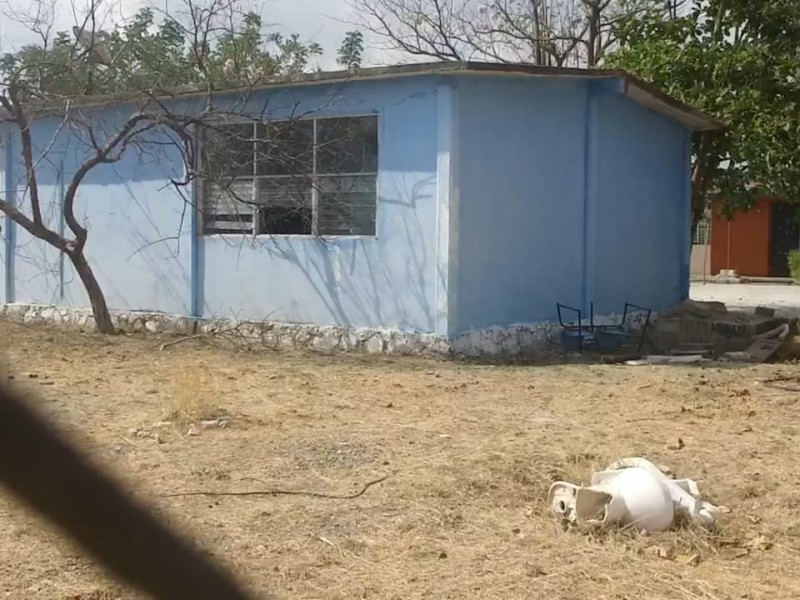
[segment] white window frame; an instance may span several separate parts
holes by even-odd
[[[357,238],[376,239],[378,235],[378,209],[381,144],[381,120],[378,113],[363,113],[357,114],[327,115],[294,119],[277,119],[265,122],[243,117],[222,121],[218,124],[223,126],[236,125],[251,125],[255,131],[256,126],[305,121],[312,121],[312,173],[301,175],[310,179],[311,191],[311,233],[271,233],[259,231],[258,196],[260,180],[292,179],[293,175],[257,175],[255,164],[253,176],[233,177],[233,181],[251,178],[251,194],[253,212],[251,222],[251,230],[239,233],[207,231],[206,222],[209,215],[205,212],[208,186],[201,177],[198,188],[201,209],[198,224],[201,236],[206,237],[272,237],[291,238],[296,237],[305,239],[314,238]],[[376,166],[375,172],[341,173],[321,174],[317,172],[318,145],[318,122],[328,120],[360,119],[358,118],[373,118],[376,122],[377,147]],[[320,180],[337,177],[341,178],[374,177],[374,231],[368,234],[319,234],[319,212]],[[254,134],[253,151],[255,156],[257,142]],[[203,153],[199,152],[197,157],[202,157]]]

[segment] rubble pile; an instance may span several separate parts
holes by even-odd
[[[755,362],[764,362],[771,359],[784,360],[800,359],[800,330],[798,318],[790,319],[775,316],[774,310],[766,308],[757,308],[752,312],[740,310],[729,310],[724,303],[687,300],[659,317],[653,327],[648,341],[654,353],[673,356],[701,356],[708,359],[717,358]]]

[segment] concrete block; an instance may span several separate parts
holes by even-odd
[[[702,318],[711,318],[717,315],[727,313],[727,308],[723,302],[704,302],[687,299],[679,307],[680,311],[692,315]]]
[[[727,337],[744,337],[747,332],[746,324],[735,322],[717,321],[713,323],[713,330],[718,333]]]
[[[759,306],[755,308],[755,315],[759,316],[770,317],[774,317],[776,311],[772,308]]]

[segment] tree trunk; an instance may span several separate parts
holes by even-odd
[[[534,58],[535,64],[540,66],[544,64],[544,60],[542,48],[544,44],[542,37],[541,16],[541,5],[535,1],[532,3],[534,38]]]
[[[695,157],[691,175],[692,231],[694,231],[697,224],[704,218],[709,202],[709,190],[711,183],[711,173],[718,167],[718,163],[712,162],[707,151],[710,134],[704,133],[693,142],[693,152]]]
[[[697,191],[693,191],[692,196],[692,231],[694,232],[698,223],[702,221],[705,217],[708,202],[706,192],[702,189]]]
[[[98,331],[105,334],[114,334],[115,330],[103,292],[89,264],[84,255],[83,250],[66,253],[75,268],[83,284],[89,298],[92,307],[92,311]]]

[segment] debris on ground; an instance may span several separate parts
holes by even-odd
[[[591,485],[584,487],[561,481],[552,484],[548,494],[548,502],[554,515],[571,524],[582,522],[607,526],[615,525],[633,527],[647,533],[665,531],[683,519],[688,519],[707,529],[713,528],[721,513],[719,508],[701,499],[699,489],[695,481],[671,479],[663,470],[644,458],[625,458],[612,463],[605,471],[595,472],[591,478]]]
[[[564,322],[559,311],[562,348],[568,351],[601,353],[601,361],[607,364],[624,364],[634,366],[664,364],[697,364],[715,361],[757,363],[776,361],[800,360],[800,311],[795,319],[777,316],[775,308],[759,306],[750,311],[729,309],[723,302],[687,299],[651,321],[649,309],[645,311],[646,320],[626,319],[628,313],[634,314],[637,307],[627,304],[622,322],[612,325],[601,323],[602,319],[594,317],[592,305],[588,325],[578,309],[568,309],[578,314],[580,320],[569,323]],[[559,310],[568,308],[558,304]]]
[[[787,324],[782,324],[774,329],[763,334],[755,336],[752,343],[744,352],[736,353],[727,353],[724,357],[738,360],[730,354],[735,354],[738,359],[748,362],[755,362],[760,363],[765,362],[783,346],[790,332],[790,326]]]
[[[687,355],[647,355],[639,359],[634,359],[625,361],[625,365],[634,366],[656,365],[677,364],[690,364],[709,363],[713,361],[702,354],[689,354]]]
[[[655,321],[648,341],[653,353],[625,363],[631,365],[658,364],[690,364],[707,362],[711,360],[758,363],[774,360],[786,361],[800,359],[800,318],[789,319],[776,316],[774,308],[758,307],[753,311],[729,310],[723,302],[704,302],[692,300],[686,300],[677,306],[663,314]]]

